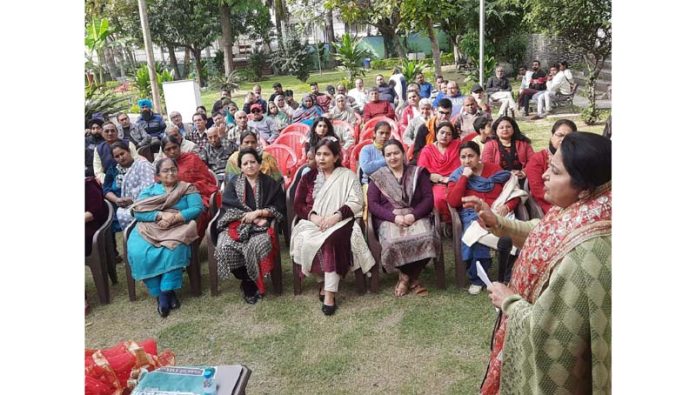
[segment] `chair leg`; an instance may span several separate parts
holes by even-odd
[[[126,278],[128,289],[129,299],[131,302],[136,300],[135,281],[132,276],[130,264],[128,259],[127,248],[127,241],[125,237],[123,243],[124,251],[124,262],[125,268]]]
[[[274,267],[271,273],[271,277],[274,293],[274,294],[278,296],[282,294],[282,270],[280,254],[280,248],[278,245],[278,252],[275,256],[274,261]]]
[[[91,271],[94,283],[97,290],[98,297],[101,304],[110,304],[110,293],[107,275],[104,271],[104,265],[101,264],[101,260],[97,261],[96,259],[100,259],[99,254],[96,256],[88,257],[87,266],[89,266]],[[98,252],[93,251],[93,255]]]
[[[202,295],[201,286],[201,274],[199,256],[199,249],[200,241],[198,240],[191,244],[191,259],[190,264],[187,268],[187,270],[189,277],[191,289],[191,294],[197,297]]]
[[[434,260],[434,266],[436,278],[436,286],[441,289],[446,289],[444,259],[442,245],[439,246],[438,256]]]
[[[371,269],[370,271],[371,275],[370,280],[370,292],[374,294],[380,293],[379,292],[379,284],[380,266],[379,264],[375,264]]]
[[[455,242],[455,278],[456,286],[460,288],[464,288],[466,279],[466,269],[465,264],[462,260],[461,255],[461,240],[458,240],[458,242]]]
[[[358,269],[354,271],[355,275],[356,283],[356,289],[358,294],[363,296],[366,292],[366,277],[362,270],[363,269]]]
[[[116,266],[115,257],[115,236],[112,230],[109,229],[108,233],[105,237],[105,254],[107,266],[107,272],[113,286],[118,283],[117,274],[115,264]]]
[[[219,280],[218,273],[218,265],[217,260],[215,256],[215,247],[212,242],[208,241],[207,245],[208,251],[208,264],[209,276],[210,288],[211,296],[215,296],[219,295],[219,291],[218,284]]]
[[[291,228],[287,220],[286,222],[285,220],[284,225],[283,232],[286,246],[289,247],[290,245]]]
[[[293,272],[293,289],[294,295],[300,295],[302,292],[302,288],[301,269],[299,265],[294,262],[292,262]]]

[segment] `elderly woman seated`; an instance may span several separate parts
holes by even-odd
[[[188,266],[192,252],[190,245],[198,238],[195,219],[205,210],[201,196],[192,184],[179,180],[179,170],[175,161],[168,157],[157,162],[155,166],[157,182],[144,189],[133,206],[133,210],[137,224],[127,240],[129,262],[133,278],[137,280],[143,280],[150,294],[158,299],[157,310],[161,317],[167,317],[171,309],[176,309],[181,305],[174,291],[182,287],[182,270]]]
[[[383,150],[387,165],[377,170],[371,175],[367,195],[369,211],[374,221],[373,226],[382,247],[381,258],[382,265],[388,273],[399,271],[399,280],[394,291],[395,296],[400,297],[411,291],[420,296],[426,296],[429,292],[419,283],[419,275],[429,260],[437,256],[440,241],[429,222],[433,207],[432,187],[427,171],[419,167],[406,165],[404,147],[399,141],[392,139],[385,143]]]
[[[369,251],[359,226],[355,220],[363,211],[363,197],[356,174],[341,165],[340,147],[339,142],[331,138],[325,138],[317,143],[315,160],[317,167],[302,176],[296,191],[294,202],[294,211],[300,219],[291,232],[290,254],[295,263],[301,266],[302,274],[306,276],[312,273],[321,277],[324,286],[320,289],[319,297],[322,302],[322,312],[326,315],[333,315],[337,308],[335,296],[341,278],[350,270],[362,269],[363,273],[367,273],[375,263]]]
[[[283,221],[285,217],[285,195],[280,184],[268,176],[260,172],[261,156],[254,148],[245,148],[239,153],[238,165],[242,170],[242,174],[233,176],[230,182],[226,184],[222,202],[223,214],[216,224],[220,232],[215,254],[218,261],[218,272],[222,279],[229,278],[231,274],[242,281],[241,286],[245,301],[254,305],[265,292],[263,277],[272,271],[276,254],[281,254],[275,231],[270,225],[272,220]]]
[[[520,202],[520,198],[526,198],[526,193],[519,188],[516,177],[495,163],[485,163],[480,160],[480,148],[476,142],[468,141],[459,145],[459,155],[461,166],[456,169],[449,178],[447,201],[451,207],[458,209],[464,235],[464,239],[461,245],[461,260],[466,262],[468,269],[468,274],[471,284],[468,291],[473,295],[480,293],[484,284],[477,274],[476,260],[480,262],[486,272],[491,266],[490,244],[497,247],[498,239],[491,236],[487,239],[483,238],[488,233],[481,229],[476,222],[478,218],[477,214],[474,210],[467,208],[462,209],[462,198],[470,196],[476,196],[484,200],[500,215],[514,217],[514,210]]]

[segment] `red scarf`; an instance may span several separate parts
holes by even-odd
[[[199,238],[204,236],[205,230],[210,219],[208,208],[210,204],[209,200],[211,195],[218,190],[217,179],[212,175],[207,166],[198,155],[192,152],[185,152],[180,155],[176,161],[178,169],[178,176],[180,181],[184,181],[193,184],[201,195],[205,209],[196,220],[197,222]]]

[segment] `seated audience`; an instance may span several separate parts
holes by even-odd
[[[388,102],[388,101],[380,99],[379,87],[374,87],[369,90],[369,102],[365,104],[363,111],[363,121],[367,121],[374,117],[381,116],[386,116],[392,119],[396,120],[396,116],[394,110],[393,105]]]
[[[266,116],[269,120],[273,122],[276,130],[280,132],[289,124],[290,120],[285,112],[280,110],[275,102],[268,102],[268,113]],[[283,96],[276,95],[276,98],[283,98]]]
[[[241,145],[241,135],[248,131],[252,132],[258,137],[259,133],[254,127],[249,125],[248,117],[246,112],[242,111],[236,111],[235,116],[236,126],[228,130],[227,140],[233,143]]]
[[[239,149],[250,148],[256,149],[262,156],[261,166],[260,171],[277,181],[281,181],[283,178],[282,173],[279,169],[276,159],[268,153],[263,151],[263,147],[258,144],[257,134],[252,131],[244,131],[241,136],[241,143]],[[233,176],[241,174],[241,170],[238,165],[239,151],[235,151],[229,158],[225,170],[225,182],[228,183],[231,181]]]
[[[202,160],[216,175],[218,182],[222,182],[225,178],[225,172],[226,164],[229,158],[238,148],[236,144],[227,140],[226,138],[220,138],[215,128],[210,128],[208,131],[208,135],[209,143],[199,154]]]
[[[252,119],[248,121],[250,127],[254,128],[258,133],[258,138],[268,144],[272,144],[279,135],[279,131],[274,121],[264,115],[262,106],[259,104],[253,104],[251,108]]]
[[[231,273],[240,280],[244,299],[248,304],[255,304],[265,293],[264,277],[271,272],[275,263],[274,257],[280,254],[280,247],[275,230],[271,225],[271,221],[275,220],[280,223],[285,220],[285,194],[281,184],[260,171],[262,158],[254,148],[244,148],[238,155],[238,167],[242,169],[241,174],[233,176],[230,182],[226,184],[222,201],[222,214],[216,225],[220,231],[215,251],[218,264],[218,272],[221,279],[229,278]]]
[[[510,171],[521,181],[527,176],[523,169],[534,153],[530,139],[523,134],[514,119],[510,117],[504,116],[497,119],[491,127],[495,130],[496,138],[485,143],[482,158],[483,162],[487,162],[496,163],[504,169]]]
[[[501,104],[498,116],[506,115],[509,108],[512,112],[512,116],[514,117],[514,113],[517,109],[512,93],[510,84],[508,80],[504,75],[504,68],[501,66],[497,66],[495,70],[495,75],[489,78],[486,84],[486,92],[492,100],[500,101]]]
[[[410,146],[414,144],[416,133],[420,126],[424,124],[426,121],[432,117],[433,113],[432,105],[430,99],[426,98],[423,98],[419,100],[418,106],[419,110],[419,114],[410,120],[404,132],[403,137],[403,141],[406,145]]]
[[[198,251],[192,251],[190,246],[199,236],[196,231],[196,220],[205,210],[201,196],[194,185],[179,179],[178,169],[175,161],[168,157],[155,163],[156,178],[157,182],[143,189],[133,207],[133,211],[137,224],[127,240],[128,260],[133,278],[138,281],[143,280],[150,295],[157,298],[157,311],[162,318],[167,317],[172,309],[176,309],[181,306],[175,291],[183,286],[183,270],[189,265],[191,254]],[[163,144],[168,140],[173,141],[172,137],[164,137]]]
[[[387,166],[380,168],[371,175],[367,194],[369,212],[372,216],[373,221],[372,225],[381,245],[381,265],[388,273],[399,272],[399,279],[394,290],[394,295],[399,298],[410,292],[420,296],[427,296],[428,292],[419,281],[420,274],[430,259],[437,257],[441,241],[433,230],[430,218],[433,208],[432,186],[427,171],[420,167],[407,165],[405,151],[402,144],[393,138],[385,143],[383,150]]]
[[[290,253],[294,263],[300,266],[303,276],[317,275],[322,286],[319,295],[322,305],[322,312],[326,315],[334,315],[338,305],[335,297],[341,277],[353,270],[361,269],[363,273],[368,273],[375,263],[370,253],[359,225],[355,218],[361,215],[364,202],[359,182],[354,172],[342,166],[339,142],[329,138],[324,138],[316,145],[316,167],[301,177],[294,199],[294,211],[300,220],[294,226],[291,234]]]
[[[315,100],[313,95],[308,94],[303,97],[301,105],[297,108],[293,114],[293,123],[303,122],[305,123],[312,122],[316,117],[320,116],[324,113],[321,108],[315,104]]]
[[[103,140],[94,148],[93,159],[93,168],[96,179],[103,184],[106,172],[109,167],[115,163],[111,153],[111,145],[117,141],[123,141],[128,145],[132,157],[138,156],[137,149],[133,143],[119,139],[116,125],[107,121],[102,126],[101,132]]]

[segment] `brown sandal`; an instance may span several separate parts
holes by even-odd
[[[412,291],[418,296],[419,296],[423,297],[428,296],[429,292],[428,292],[427,288],[423,287],[421,283],[418,281],[416,281],[411,284],[410,289]]]
[[[406,276],[399,275],[399,279],[395,287],[394,291],[394,295],[397,297],[401,297],[409,293],[409,280]]]

